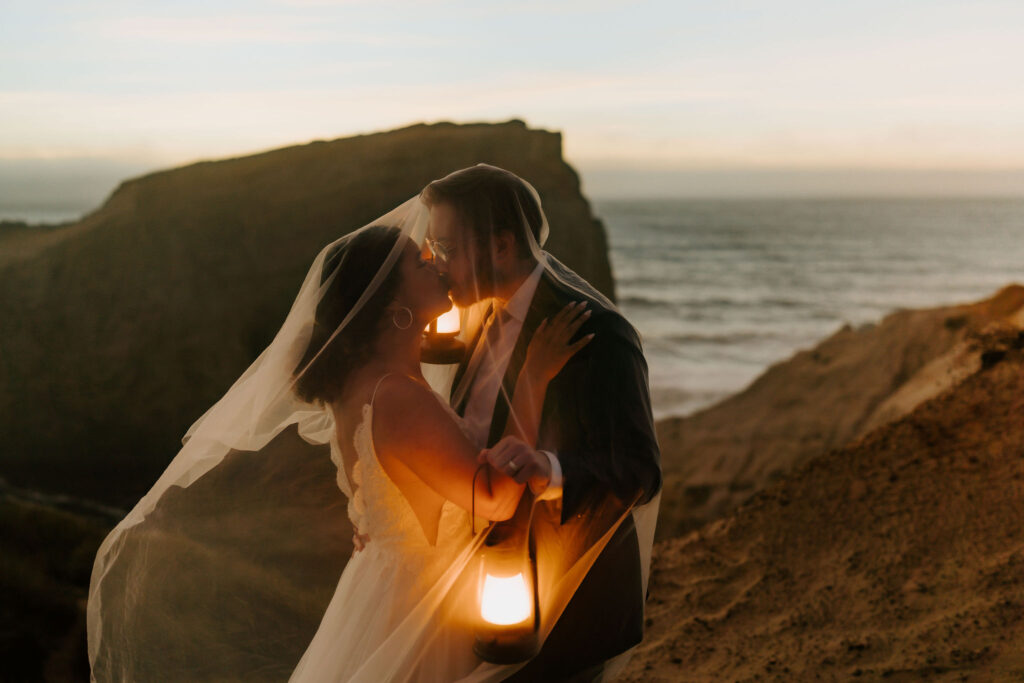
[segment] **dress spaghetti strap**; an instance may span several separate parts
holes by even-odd
[[[384,379],[391,375],[396,373],[386,373],[379,378],[372,393],[370,401],[368,405],[370,406],[372,411],[374,401],[377,393]]]

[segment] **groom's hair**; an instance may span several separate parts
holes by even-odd
[[[514,236],[518,253],[522,258],[532,258],[531,248],[523,229],[524,221],[533,235],[533,242],[539,245],[542,222],[542,213],[539,205],[527,185],[516,175],[503,169],[485,164],[478,165],[456,171],[427,185],[421,195],[428,207],[438,203],[448,203],[452,205],[478,244],[487,245],[494,234],[501,232],[509,232]]]

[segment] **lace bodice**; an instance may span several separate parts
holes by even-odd
[[[415,513],[405,497],[380,464],[375,451],[372,438],[373,407],[370,403],[362,405],[362,417],[353,434],[353,448],[357,457],[352,469],[352,480],[348,481],[336,437],[332,438],[331,456],[338,470],[338,485],[348,497],[348,515],[354,527],[370,538],[369,542],[381,550],[407,554],[432,555],[468,538],[470,534],[469,514],[450,501],[444,501],[439,522],[436,545],[429,542]],[[464,422],[439,395],[438,400],[465,433]]]

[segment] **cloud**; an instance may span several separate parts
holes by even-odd
[[[126,17],[86,23],[85,28],[107,38],[174,43],[287,43],[315,42],[328,39],[331,35],[321,28],[298,26],[294,22],[282,21],[278,18],[237,15],[222,15],[200,18],[147,17]]]
[[[91,36],[99,36],[107,39],[178,44],[228,45],[233,44],[302,44],[319,43],[352,44],[388,47],[399,46],[425,47],[438,45],[442,42],[430,36],[393,32],[338,31],[326,25],[322,17],[224,14],[204,17],[165,17],[139,16],[87,21],[80,25],[81,32]]]
[[[292,7],[340,7],[349,8],[362,7],[366,8],[393,7],[408,7],[425,8],[452,3],[441,0],[275,0],[276,4]]]

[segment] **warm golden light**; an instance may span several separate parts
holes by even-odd
[[[497,577],[487,574],[484,581],[481,598],[481,615],[484,620],[495,625],[512,625],[521,623],[530,617],[532,601],[523,574],[519,573],[511,577]]]
[[[457,334],[460,330],[460,318],[459,309],[453,306],[449,311],[441,315],[437,320],[437,326],[436,331],[440,334]]]
[[[460,313],[458,308],[453,306],[448,311],[431,321],[425,329],[421,345],[421,361],[428,364],[458,364],[463,358],[466,351],[465,344],[456,338],[460,330]]]

